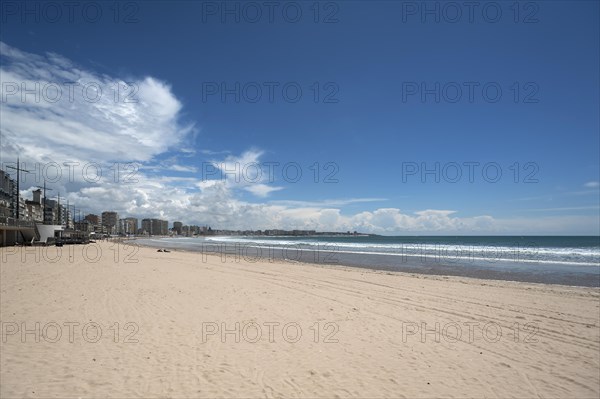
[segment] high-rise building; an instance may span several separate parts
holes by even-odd
[[[98,215],[93,214],[89,214],[85,216],[84,219],[88,221],[93,225],[95,226],[100,225],[100,219]]]
[[[106,211],[102,213],[101,217],[102,219],[101,224],[106,227],[108,234],[119,234],[118,227],[118,223],[119,219],[118,217],[118,213],[113,211]]]
[[[173,224],[173,231],[176,232],[177,235],[181,235],[182,234],[182,230],[183,226],[182,222],[178,221],[175,221]]]
[[[89,233],[94,232],[94,225],[92,225],[92,223],[85,219],[82,220],[74,223],[75,230],[87,232]]]
[[[2,170],[0,170],[0,217],[10,218],[14,218],[16,215],[16,201],[15,196],[17,195],[16,190],[16,182],[11,178],[9,174]]]
[[[32,192],[33,196],[33,202],[34,202],[38,204],[42,204],[42,191],[41,189],[37,189]]]
[[[61,204],[56,200],[46,198],[45,203],[45,208],[43,212],[43,219],[46,224],[67,225],[71,215],[67,207]],[[29,201],[26,202],[29,204]]]
[[[43,212],[41,204],[38,203],[34,201],[26,200],[25,202],[27,210],[28,219],[32,221],[39,222],[39,223],[43,222]]]
[[[151,229],[152,229],[151,223],[151,219],[142,219],[141,224],[141,229],[143,234],[152,235]]]
[[[145,234],[152,235],[168,235],[168,221],[164,220],[156,219],[142,219],[142,229]]]
[[[137,234],[138,226],[138,218],[129,217],[128,218],[122,219],[122,223],[123,227],[121,231],[122,233],[127,234]]]
[[[43,216],[45,224],[58,224],[59,214],[58,201],[46,198],[43,201],[45,206],[43,210]]]
[[[42,190],[38,189],[33,191],[33,200],[25,200],[27,219],[33,221],[40,223],[44,221],[43,214],[41,191]]]

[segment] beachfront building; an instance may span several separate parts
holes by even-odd
[[[182,222],[179,221],[175,221],[173,224],[173,231],[178,235],[182,235],[182,230],[183,226]]]
[[[127,228],[127,234],[133,234],[131,235],[137,234],[138,228],[138,218],[129,217],[125,219]]]
[[[68,206],[66,207],[65,208],[65,219],[66,217],[65,225],[67,229],[74,229],[75,227],[75,217],[74,212],[71,211]],[[78,220],[81,221],[81,220],[82,219]]]
[[[43,222],[43,213],[41,204],[36,203],[30,200],[25,200],[25,205],[26,209],[25,214],[25,219],[36,222],[41,223]]]
[[[0,218],[10,218],[14,217],[14,203],[13,198],[16,187],[14,180],[10,178],[8,174],[2,170],[0,170]]]
[[[190,226],[186,225],[182,227],[182,235],[183,235],[187,237],[198,235],[205,235],[207,231],[207,227],[205,226],[200,226],[194,225]],[[174,224],[174,229],[175,227],[175,222]]]
[[[7,218],[17,218],[17,209],[18,209],[20,219],[24,218],[26,210],[24,201],[20,197],[17,192],[17,185],[15,180],[11,178],[9,174],[2,170],[0,170],[0,217]],[[17,208],[17,202],[20,206]]]
[[[127,218],[121,219],[119,221],[120,228],[120,232],[123,234],[132,235],[136,234],[138,229],[138,218],[128,217]]]
[[[55,222],[58,218],[58,205],[56,201],[46,198],[42,201],[45,206],[43,210],[44,216],[44,224],[48,224],[50,225],[55,224]]]
[[[85,219],[84,219],[77,222],[74,222],[75,230],[84,232],[91,233],[95,231],[95,226],[87,220]]]
[[[99,235],[106,234],[106,229],[101,223],[101,217],[95,214],[87,214],[83,219],[83,221],[85,221],[89,224],[85,227],[87,228],[91,227],[92,228],[91,232],[93,232]]]
[[[22,198],[18,195],[17,182],[13,179],[4,171],[0,169],[0,246],[9,246],[17,243],[30,242],[34,239],[34,232],[33,223],[26,220],[27,213],[25,203]]]
[[[44,224],[51,224],[67,226],[72,224],[71,221],[71,213],[66,206],[61,204],[57,200],[47,199],[47,197],[45,201],[44,220]],[[42,199],[42,208],[44,202]]]
[[[103,224],[99,224],[94,226],[94,233],[102,236],[108,234],[108,230],[107,230],[106,226],[102,225]]]
[[[156,219],[142,219],[142,227],[143,234],[152,235],[169,235],[168,228],[168,221],[164,220]]]
[[[86,220],[95,226],[100,225],[100,217],[97,215],[93,214],[89,214],[84,217],[84,220]]]
[[[113,211],[106,211],[101,213],[101,223],[106,229],[107,234],[119,234],[118,223],[119,219],[118,217],[118,213]]]
[[[44,216],[42,204],[42,191],[39,189],[33,191],[33,200],[25,200],[26,211],[27,215],[27,219],[35,222],[42,223],[44,219]]]
[[[79,231],[83,231],[89,233],[95,232],[94,231],[94,225],[93,225],[87,220],[83,219],[78,222],[74,222],[75,228],[75,230]]]
[[[142,219],[141,224],[141,228],[143,236],[144,235],[152,235],[152,226],[151,219]]]

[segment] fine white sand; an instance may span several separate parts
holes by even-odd
[[[103,243],[80,246],[0,249],[0,316],[2,323],[0,397],[120,397],[246,397],[399,397],[597,398],[600,394],[600,298],[598,289],[416,275],[264,260],[249,262],[179,251],[159,253],[154,249]]]

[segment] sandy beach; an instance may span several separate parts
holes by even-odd
[[[600,394],[600,297],[598,289],[386,272],[338,266],[328,266],[264,260],[230,259],[182,251],[160,252],[154,249],[104,242],[85,246],[34,248],[1,248],[0,315],[2,326],[0,390],[1,398],[154,397],[193,398],[315,397],[428,398],[436,397],[521,398],[597,398]]]

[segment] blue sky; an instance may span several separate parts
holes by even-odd
[[[599,234],[599,86],[599,2],[586,1],[494,2],[480,2],[472,11],[462,3],[369,1],[311,2],[274,2],[272,18],[265,3],[226,2],[231,13],[223,13],[223,2],[148,2],[109,2],[78,2],[71,14],[62,2],[54,10],[40,3],[30,5],[28,14],[17,1],[2,7],[2,121],[2,163],[14,162],[18,154],[29,165],[80,161],[75,172],[91,161],[104,166],[104,177],[97,182],[64,176],[53,183],[54,190],[89,213],[115,209],[123,216],[155,216],[224,228],[308,228],[322,230],[356,230],[387,234]],[[65,81],[104,87],[100,101],[91,102],[77,95],[69,102],[65,89]],[[41,102],[21,93],[22,83],[57,84],[64,89],[59,101],[48,101],[53,91],[41,92]],[[139,164],[135,182],[107,181],[108,167],[115,162]],[[239,81],[239,102],[232,93],[222,97],[223,88],[234,91]],[[222,168],[237,166],[239,172],[223,175]],[[122,82],[121,96],[114,100],[116,82]],[[24,196],[30,195],[32,179],[22,187]],[[421,169],[436,169],[440,172],[422,175]],[[263,14],[258,22],[252,22],[257,10]],[[294,101],[298,87],[303,95]],[[254,175],[258,164],[262,178]],[[297,169],[303,176],[294,182]]]

